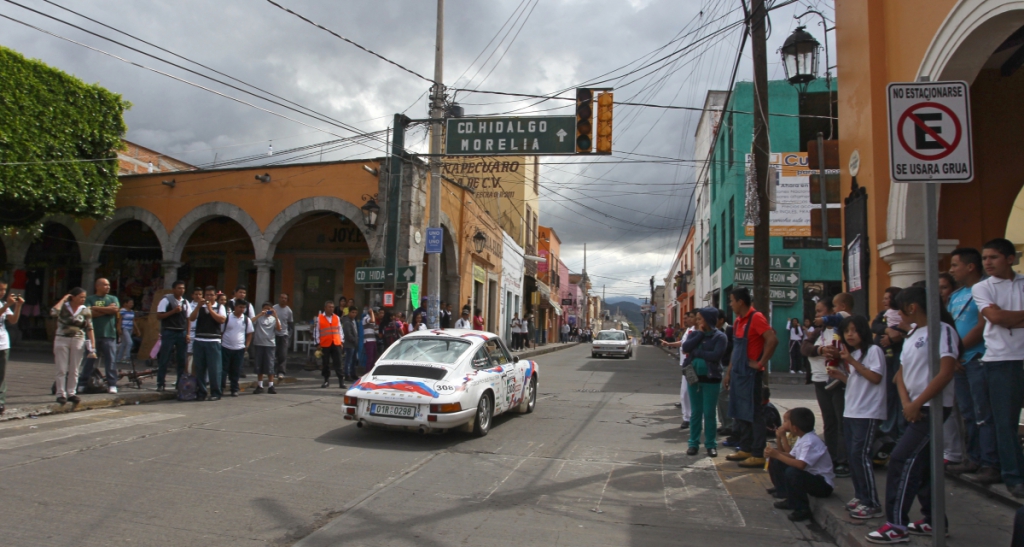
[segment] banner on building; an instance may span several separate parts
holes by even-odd
[[[775,193],[775,207],[770,213],[770,236],[799,237],[812,237],[811,220],[811,211],[821,205],[812,204],[810,196],[810,178],[812,174],[817,174],[817,170],[809,168],[807,152],[789,152],[785,153],[771,153],[770,158],[771,168],[777,170]],[[749,237],[754,235],[754,226],[745,226],[745,235]],[[826,175],[839,174],[838,170],[826,169]],[[842,204],[829,204],[829,208],[839,209]]]

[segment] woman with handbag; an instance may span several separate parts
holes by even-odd
[[[54,353],[56,369],[56,403],[63,404],[67,402],[77,403],[81,401],[76,393],[79,377],[79,365],[83,359],[83,354],[88,353],[87,357],[95,358],[94,348],[96,343],[92,326],[90,309],[85,305],[86,291],[78,286],[70,290],[50,311],[50,315],[56,319],[57,325],[54,342]]]
[[[703,429],[706,449],[709,457],[717,457],[717,404],[723,373],[722,359],[725,355],[728,342],[726,334],[717,329],[718,312],[716,308],[708,307],[699,310],[695,318],[695,328],[683,343],[682,348],[687,357],[684,363],[684,373],[687,377],[691,408],[691,422],[688,455],[696,455],[699,451],[700,437]]]

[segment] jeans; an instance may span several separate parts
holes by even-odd
[[[972,461],[984,467],[999,468],[999,460],[993,419],[990,405],[984,365],[976,358],[964,364],[965,373],[955,375],[955,398],[965,425],[965,433],[964,443],[968,458]]]
[[[829,390],[825,389],[826,382],[814,382],[816,397],[821,411],[824,430],[823,440],[835,465],[847,464],[846,448],[843,436],[843,416],[845,408],[845,388],[841,386]]]
[[[875,432],[880,420],[864,418],[856,418],[844,417],[843,423],[845,442],[849,452],[849,462],[855,497],[860,500],[863,505],[870,507],[880,507],[872,463],[872,447],[875,437]]]
[[[239,382],[240,372],[244,361],[245,349],[239,349],[235,350],[226,348],[221,345],[221,354],[222,372],[220,376],[220,389],[223,394],[226,386],[226,380],[230,379],[230,389],[231,393],[237,393],[240,389]]]
[[[830,497],[834,489],[821,475],[813,475],[807,471],[798,469],[772,459],[769,464],[769,474],[773,485],[776,489],[778,494],[788,500],[792,508],[796,510],[805,510],[809,509],[808,495],[820,498]]]
[[[116,338],[100,337],[96,337],[96,349],[97,359],[91,359],[87,357],[82,361],[82,371],[79,376],[79,382],[78,391],[84,391],[85,384],[92,373],[97,361],[102,361],[104,366],[108,384],[111,387],[116,387],[118,378],[118,371],[115,358],[116,352]]]
[[[926,523],[933,524],[931,520],[931,466],[929,446],[930,442],[930,407],[922,407],[920,421],[910,423],[891,454],[887,470],[886,487],[886,521],[904,532],[909,521],[909,511],[916,495],[921,505],[921,512]],[[944,409],[944,416],[948,416],[949,409]]]
[[[718,398],[717,410],[719,419],[723,427],[729,428],[730,430],[734,429],[735,421],[728,416],[729,394],[729,389],[721,389]]]
[[[168,366],[173,350],[176,364],[176,377],[179,378],[184,373],[186,365],[187,355],[186,333],[184,331],[168,330],[166,329],[161,332],[161,347],[158,357],[157,388],[165,387],[165,382]]]
[[[702,428],[704,433],[705,441],[705,448],[711,449],[716,447],[717,426],[716,413],[720,384],[699,382],[688,387],[692,410],[689,443],[689,447],[699,447]]]
[[[279,375],[284,375],[287,370],[287,361],[289,342],[289,335],[277,336],[275,338],[275,372]]]
[[[4,350],[0,350],[0,407],[5,406],[7,387],[5,377],[6,366],[9,358],[9,348]]]
[[[121,343],[117,345],[117,349],[115,359],[116,363],[130,362],[132,349],[134,343],[132,335],[132,329],[122,329],[121,336]]]
[[[215,397],[221,397],[223,392],[221,379],[222,357],[221,344],[219,340],[206,341],[199,339],[193,342],[193,372],[197,379],[197,396],[205,398],[208,393],[207,387],[209,384],[209,394]]]
[[[343,359],[345,376],[351,379],[356,377],[357,352],[355,347],[344,347],[344,357]]]
[[[982,363],[989,395],[1002,478],[1008,489],[1020,484],[1024,484],[1024,458],[1018,436],[1018,425],[1024,394],[1024,361],[994,361]]]
[[[767,432],[765,418],[765,407],[763,401],[763,372],[758,371],[755,376],[753,395],[754,399],[753,412],[753,420],[749,422],[738,419],[734,420],[734,428],[738,433],[741,452],[746,452],[757,458],[763,458]]]

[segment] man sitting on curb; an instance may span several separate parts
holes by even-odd
[[[809,520],[812,516],[807,495],[823,498],[831,496],[834,484],[833,464],[824,443],[814,432],[815,418],[812,410],[802,407],[791,409],[785,414],[782,426],[777,429],[777,448],[765,447],[765,456],[771,459],[769,463],[769,472],[774,488],[773,495],[782,499],[774,504],[775,508],[794,511],[788,518],[793,521]],[[786,433],[799,437],[797,441],[790,447]]]

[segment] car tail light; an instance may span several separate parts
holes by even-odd
[[[442,404],[434,404],[430,405],[430,413],[449,413],[458,412],[462,410],[461,404],[458,402],[454,403]]]
[[[355,415],[356,411],[356,408],[354,407],[348,407],[345,409],[347,415]]]
[[[428,422],[436,422],[437,420],[437,416],[435,415],[428,415]]]
[[[344,398],[344,405],[354,407],[358,405],[358,398],[354,397],[346,396]]]

